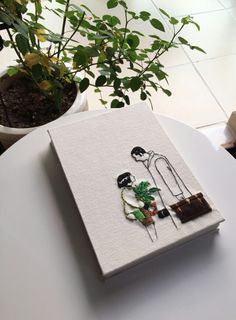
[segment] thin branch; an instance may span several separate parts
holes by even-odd
[[[76,33],[80,27],[84,19],[85,13],[84,11],[78,25],[74,31],[71,35],[67,40],[63,46],[62,48],[61,48],[55,53],[48,58],[52,58],[55,55],[59,56],[57,55],[59,54],[60,56],[60,52],[62,52],[65,48],[69,42],[73,37]]]
[[[65,9],[63,20],[61,34],[61,40],[64,36],[65,32],[66,21],[67,19],[66,13],[67,14],[70,2],[70,0],[67,0],[66,4]],[[59,60],[60,54],[62,50],[61,51],[61,47],[62,43],[60,41],[59,43],[57,55],[57,59]]]
[[[175,33],[174,33],[172,38],[170,42],[169,41],[169,45],[160,53],[159,53],[160,51],[158,50],[155,55],[149,62],[148,64],[143,70],[140,74],[139,77],[141,77],[148,69],[153,62],[167,51],[168,51],[177,35],[180,33],[184,26],[184,25],[183,23],[179,30]]]
[[[121,45],[121,51],[123,48],[126,36],[128,23],[129,23],[127,14],[127,10],[125,9],[124,8],[125,16],[125,25],[124,30],[125,28],[123,39]]]
[[[19,59],[22,64],[23,65],[25,66],[23,59],[14,42],[14,40],[9,30],[10,29],[6,29],[6,30],[11,41],[11,43]]]
[[[37,3],[35,0],[35,8],[34,6],[35,10],[35,24],[39,23],[38,22],[38,12],[37,7]],[[37,47],[39,51],[40,49],[40,43],[38,37],[37,38]]]

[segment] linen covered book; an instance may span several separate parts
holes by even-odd
[[[165,133],[149,108],[144,104],[138,105],[102,113],[90,119],[59,127],[49,130],[53,146],[56,152],[78,208],[103,274],[106,277],[118,272],[138,262],[162,252],[176,245],[187,241],[216,228],[223,219],[203,190]]]

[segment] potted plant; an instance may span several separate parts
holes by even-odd
[[[168,95],[172,94],[161,83],[167,81],[167,74],[159,59],[163,54],[181,44],[197,50],[204,51],[200,48],[190,45],[188,41],[180,36],[182,29],[189,24],[193,24],[199,29],[198,25],[189,15],[178,20],[163,10],[159,9],[173,27],[174,31],[173,36],[169,41],[165,39],[165,28],[162,22],[145,11],[137,13],[129,10],[126,1],[120,0],[107,0],[107,7],[111,13],[98,16],[89,8],[84,5],[77,6],[68,0],[51,0],[53,4],[52,9],[48,8],[46,3],[39,0],[32,0],[30,4],[27,0],[2,0],[0,4],[0,30],[6,30],[8,40],[0,35],[0,50],[4,50],[4,47],[11,47],[17,55],[16,65],[8,67],[5,73],[0,75],[0,141],[5,139],[5,133],[14,132],[16,127],[21,136],[36,127],[52,120],[62,115],[68,110],[78,94],[75,106],[82,110],[80,103],[84,103],[84,93],[90,85],[100,96],[100,102],[105,106],[109,105],[102,95],[104,87],[109,87],[111,91],[109,104],[111,108],[119,108],[130,104],[130,92],[139,91],[141,100],[151,100],[150,89],[161,90]],[[140,44],[144,36],[141,32],[132,29],[132,22],[138,20],[153,26],[153,34],[149,36],[151,43],[150,47],[144,49]],[[47,28],[47,23],[44,19],[44,10],[50,10],[62,18],[62,26],[59,34]],[[119,5],[124,12],[124,23],[112,13],[112,9]],[[33,10],[29,10],[29,5],[33,6]]]

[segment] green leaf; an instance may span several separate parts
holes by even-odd
[[[179,20],[175,19],[177,18],[171,17],[169,20],[170,24],[175,25],[179,23]]]
[[[124,99],[127,105],[130,105],[130,100],[128,95],[126,95],[125,94]]]
[[[42,11],[42,9],[41,2],[39,1],[35,1],[35,6],[37,13],[37,15],[41,15]]]
[[[91,57],[95,57],[99,56],[99,53],[95,48],[87,46],[88,47],[84,47],[84,50],[85,54]]]
[[[66,1],[64,0],[56,0],[56,2],[61,4],[64,5],[66,4]]]
[[[89,87],[90,83],[90,82],[88,78],[83,78],[79,84],[79,89],[81,93],[83,92]]]
[[[159,7],[159,11],[164,15],[169,18],[170,18],[170,15],[164,10],[160,8]]]
[[[130,34],[127,36],[127,40],[126,40],[128,44],[130,47],[130,48],[134,49],[137,48],[140,42],[139,37],[136,35]]]
[[[81,7],[85,8],[86,10],[92,14],[94,13],[86,6],[87,5],[81,4]]]
[[[84,65],[85,65],[87,61],[87,57],[84,51],[83,51],[79,49],[75,54],[74,57],[74,59],[73,59],[77,66]]]
[[[154,18],[150,20],[151,25],[155,28],[163,32],[165,32],[165,29],[163,25],[160,20]]]
[[[128,34],[126,33],[131,32],[128,28],[120,28],[119,31],[123,33],[124,33]]]
[[[88,74],[93,78],[95,78],[95,74],[91,71],[89,70],[85,70],[87,74]]]
[[[108,58],[112,58],[112,57],[115,53],[115,52],[114,48],[110,47],[107,47],[106,49],[106,53],[108,57]]]
[[[121,21],[119,20],[120,19],[115,16],[112,16],[110,19],[109,23],[113,26],[118,25],[116,24],[121,24]]]
[[[137,91],[142,85],[142,80],[138,77],[133,77],[130,82],[130,87],[133,92]]]
[[[102,104],[103,105],[107,105],[108,101],[102,100],[104,99],[99,99]]]
[[[118,4],[118,0],[109,0],[107,3],[107,8],[110,9],[116,7]]]
[[[163,89],[162,87],[162,91],[168,96],[171,96],[172,93],[170,93],[172,92],[167,89]]]
[[[13,22],[13,25],[16,30],[20,33],[27,39],[28,39],[28,25],[24,22],[18,18],[15,19],[16,22]]]
[[[18,68],[12,66],[8,68],[7,73],[10,77],[13,76],[19,72]]]
[[[121,24],[121,22],[119,18],[115,16],[107,15],[103,15],[102,19],[106,21],[113,26],[118,25],[116,24]]]
[[[182,37],[178,37],[179,41],[183,44],[185,45],[188,44],[188,41]]]
[[[11,41],[7,40],[4,40],[4,44],[3,42],[4,46],[4,47],[8,47],[11,46]]]
[[[149,37],[154,38],[158,40],[161,40],[159,36],[155,35],[149,35]]]
[[[128,14],[131,15],[131,16],[134,20],[136,17],[136,13],[132,11],[128,11]]]
[[[11,17],[10,17],[6,14],[4,12],[0,12],[0,22],[4,22],[5,23],[9,26],[12,24],[12,20]]]
[[[181,23],[185,25],[190,24],[194,24],[198,30],[199,31],[200,31],[200,27],[199,24],[194,21],[191,16],[185,16],[187,17],[183,17],[181,20]]]
[[[153,81],[149,80],[149,82],[156,92],[158,89],[156,85]],[[149,92],[147,90],[146,93],[150,96]]]
[[[140,96],[141,100],[144,100],[142,101],[146,100],[147,96],[147,95],[144,91],[142,92],[141,92]]]
[[[154,51],[159,50],[157,49],[161,48],[161,42],[159,40],[156,40],[152,43],[151,47]]]
[[[118,103],[119,105],[119,100],[117,99],[113,99],[111,103],[111,108],[117,108]]]
[[[121,0],[119,2],[119,4],[125,8],[125,9],[129,9],[128,8],[125,1]]]
[[[191,23],[195,25],[198,30],[199,32],[200,30],[200,25],[194,21],[192,20],[191,19]]]
[[[43,70],[41,65],[39,64],[35,64],[37,65],[33,65],[31,69],[32,72],[35,80],[38,81],[42,78],[43,74]]]
[[[144,190],[151,184],[147,181],[144,181],[143,184],[143,188]]]
[[[96,79],[95,86],[97,87],[102,86],[106,83],[107,79],[105,75],[101,75]]]
[[[113,99],[111,103],[111,108],[120,108],[124,107],[124,102],[122,102],[117,99]]]
[[[114,81],[113,87],[115,88],[113,89],[117,89],[120,88],[121,82],[122,81],[118,78],[117,77]]]
[[[144,21],[148,20],[150,16],[150,13],[146,11],[141,11],[140,14],[140,18]]]
[[[29,52],[29,46],[28,42],[26,38],[20,34],[17,34],[15,38],[17,46],[19,50],[22,54],[23,55],[24,55]]]
[[[149,193],[154,193],[158,191],[160,191],[160,189],[156,187],[151,188],[149,189]]]
[[[144,36],[144,34],[138,31],[132,30],[132,33],[135,34],[136,34],[140,36]]]
[[[206,54],[206,52],[201,48],[197,46],[191,46],[189,47],[193,50],[196,50]]]
[[[122,90],[115,90],[114,93],[115,96],[122,97],[124,96],[124,94]]]
[[[155,74],[158,80],[161,81],[161,80],[166,79],[167,75],[168,77],[167,73],[166,73],[160,69],[155,73]]]
[[[126,53],[128,53],[128,56],[131,62],[135,62],[137,59],[137,55],[135,51],[131,50],[130,50]],[[134,69],[133,67],[132,69]]]

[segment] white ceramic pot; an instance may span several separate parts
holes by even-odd
[[[0,141],[5,148],[9,147],[14,143],[38,127],[21,128],[17,128],[7,127],[0,124]],[[77,88],[77,95],[75,100],[72,105],[62,116],[65,116],[74,113],[85,111],[88,109],[86,93],[85,92],[81,94],[78,89],[78,86]],[[0,71],[0,78],[6,73],[6,69],[2,71]]]

